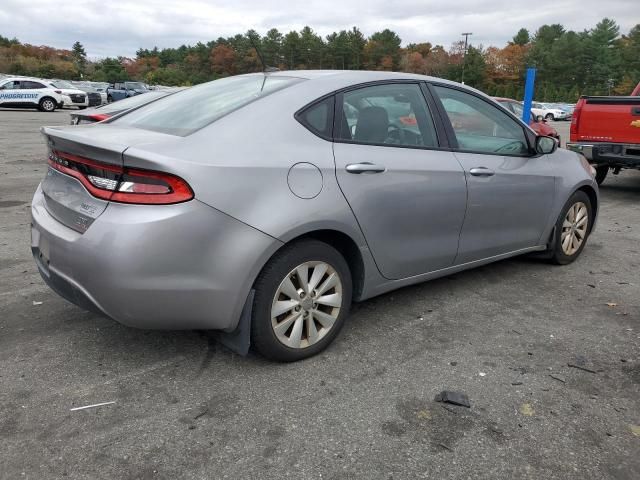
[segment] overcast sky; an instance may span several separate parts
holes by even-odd
[[[503,46],[523,26],[532,32],[543,23],[562,23],[566,28],[580,31],[592,27],[605,16],[615,19],[624,34],[634,25],[640,22],[640,0],[402,0],[278,0],[27,0],[1,0],[0,15],[0,34],[36,45],[44,44],[60,48],[69,48],[76,40],[82,43],[90,57],[133,56],[138,48],[175,47],[245,32],[252,28],[263,34],[274,26],[284,33],[308,25],[323,37],[333,31],[358,26],[366,36],[388,27],[400,34],[403,44],[426,41],[447,46],[460,39],[461,32],[473,32],[472,44]]]

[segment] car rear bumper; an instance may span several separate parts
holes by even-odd
[[[608,143],[584,143],[568,142],[567,149],[580,153],[586,157],[589,162],[595,165],[609,165],[610,167],[631,168],[640,168],[640,145],[634,144]]]
[[[43,191],[39,186],[32,201],[32,251],[39,270],[46,283],[63,298],[87,310],[98,312],[128,326],[155,329],[215,329],[232,331],[236,326],[251,286],[263,264],[280,245],[279,241],[196,200],[174,205],[128,205],[111,203],[84,233],[76,232],[59,222],[47,212]]]

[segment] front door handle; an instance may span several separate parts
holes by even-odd
[[[368,162],[361,162],[363,163],[351,164],[346,165],[346,171],[350,173],[356,174],[367,173],[381,173],[385,172],[386,168],[384,166],[378,165]]]
[[[493,176],[495,173],[494,171],[486,167],[476,167],[471,169],[470,168],[469,173],[474,176],[485,177]]]

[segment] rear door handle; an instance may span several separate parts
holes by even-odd
[[[361,162],[363,163],[351,164],[346,165],[346,171],[350,173],[356,174],[367,173],[381,173],[385,172],[386,168],[384,166],[378,165],[368,162]]]
[[[471,169],[470,168],[469,173],[474,176],[485,177],[493,176],[495,173],[494,171],[488,168],[484,167],[476,167]]]

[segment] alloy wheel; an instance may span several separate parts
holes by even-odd
[[[45,111],[49,112],[54,110],[55,108],[53,101],[47,99],[43,101],[42,106]]]
[[[289,272],[279,285],[273,299],[271,311],[271,324],[276,337],[280,342],[290,348],[301,349],[308,347],[318,342],[331,330],[339,315],[342,304],[343,284],[338,272],[328,263],[320,261],[309,261],[298,266]]]
[[[576,202],[568,210],[562,225],[561,242],[563,253],[569,256],[574,255],[580,248],[586,238],[589,219],[588,207],[582,202]]]

